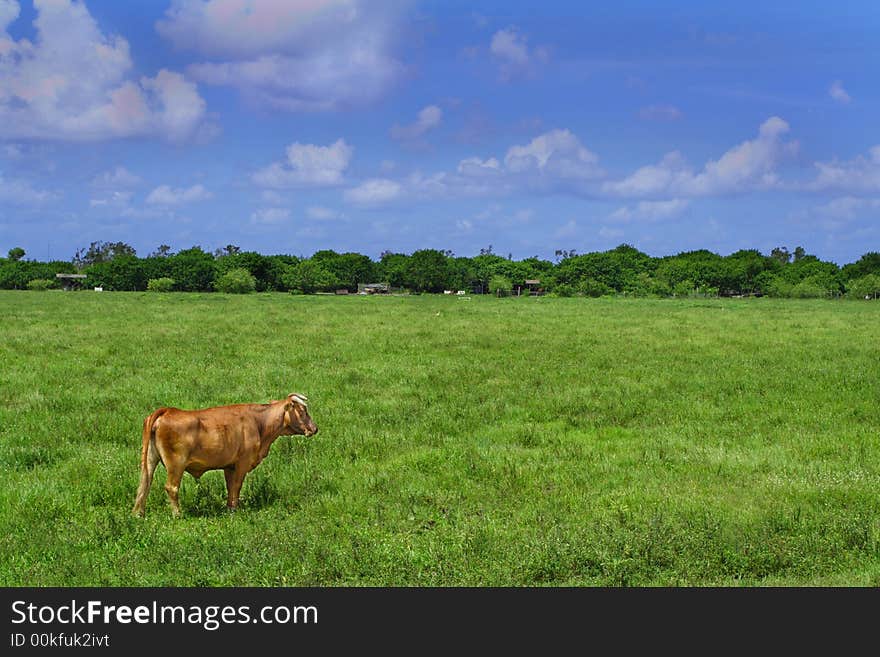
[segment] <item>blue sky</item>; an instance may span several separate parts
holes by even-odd
[[[334,0],[0,1],[0,251],[21,245],[33,259],[67,259],[92,241],[126,241],[143,257],[164,242],[177,251],[197,244],[208,251],[230,244],[268,254],[310,255],[317,250],[357,251],[378,260],[380,252],[439,248],[470,257],[491,245],[498,254],[553,259],[556,250],[597,251],[628,243],[656,257],[704,247],[724,255],[742,248],[800,247],[842,265],[880,247],[880,4],[809,2],[444,2]]]

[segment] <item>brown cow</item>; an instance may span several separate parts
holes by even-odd
[[[308,412],[306,396],[293,392],[284,399],[264,404],[239,404],[196,410],[183,410],[175,408],[159,408],[144,420],[140,483],[132,513],[141,516],[145,513],[146,502],[155,469],[161,460],[167,471],[165,488],[175,517],[180,515],[178,492],[183,473],[188,472],[197,479],[207,470],[224,469],[228,495],[227,507],[235,511],[239,502],[239,494],[245,475],[252,470],[266,457],[272,443],[281,435],[315,435],[318,431]]]

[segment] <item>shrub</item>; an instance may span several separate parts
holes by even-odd
[[[696,289],[696,285],[691,280],[683,280],[674,285],[672,291],[674,297],[687,297],[692,295]]]
[[[498,296],[502,296],[510,294],[512,287],[511,281],[506,277],[499,275],[493,275],[489,282],[488,288],[490,293]]]
[[[243,294],[253,292],[256,288],[256,279],[246,268],[236,268],[230,270],[218,278],[215,282],[215,287],[219,292]]]
[[[288,267],[282,278],[282,284],[294,293],[312,294],[317,291],[324,291],[336,289],[340,283],[336,277],[319,263],[310,259],[306,259]]]
[[[26,287],[30,290],[44,291],[54,287],[54,281],[47,279],[33,279],[28,282]]]
[[[764,293],[771,297],[784,298],[792,296],[792,292],[794,285],[780,277],[771,277],[764,285]]]
[[[794,298],[826,298],[831,296],[836,292],[834,281],[827,276],[821,275],[814,275],[804,279],[791,289],[790,296]]]
[[[880,275],[874,274],[868,274],[868,275],[849,281],[847,288],[847,296],[851,298],[860,299],[871,298],[875,299],[880,298]]]
[[[600,297],[606,295],[611,295],[615,293],[615,290],[603,282],[593,278],[588,278],[579,282],[576,288],[579,295],[591,297]]]
[[[175,283],[174,279],[169,277],[161,277],[159,278],[152,278],[148,280],[147,287],[147,291],[160,292],[169,292],[173,290]]]
[[[572,297],[576,295],[577,291],[573,285],[563,283],[562,284],[558,284],[553,288],[552,295],[560,297]]]

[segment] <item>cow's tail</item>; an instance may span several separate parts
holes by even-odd
[[[134,507],[132,513],[136,515],[144,515],[146,502],[156,465],[161,459],[155,444],[155,429],[156,421],[170,409],[167,408],[159,408],[148,416],[143,422],[142,446],[140,464],[140,481]]]

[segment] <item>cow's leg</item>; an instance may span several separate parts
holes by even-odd
[[[242,484],[247,471],[239,465],[224,469],[228,495],[227,502],[227,508],[231,511],[235,511],[239,503],[239,495]]]
[[[150,441],[147,452],[147,456],[141,468],[141,478],[132,514],[142,517],[145,513],[145,507],[155,470],[160,460],[159,454],[153,441]]]
[[[165,489],[169,499],[174,517],[180,517],[181,514],[178,495],[181,480],[184,472],[184,468],[182,464],[170,464],[166,462],[167,479],[166,480]]]

